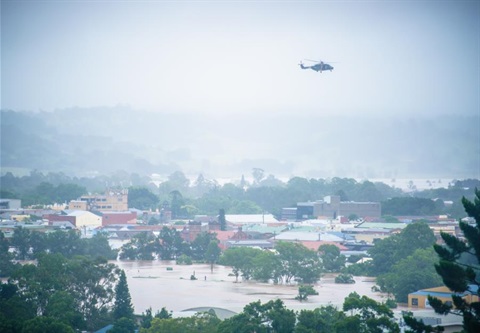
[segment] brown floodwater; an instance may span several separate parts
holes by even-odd
[[[362,277],[355,277],[356,284],[335,284],[333,275],[326,275],[313,287],[320,295],[309,296],[308,301],[300,302],[294,299],[298,292],[298,285],[276,285],[251,281],[243,281],[239,277],[239,283],[235,283],[235,277],[230,275],[231,271],[230,267],[215,265],[212,273],[208,264],[176,265],[175,261],[114,261],[115,264],[125,271],[132,300],[136,313],[140,314],[151,307],[154,313],[164,307],[168,310],[176,312],[198,307],[218,307],[227,309],[238,313],[242,311],[244,306],[259,299],[263,303],[280,298],[286,307],[297,311],[301,309],[313,309],[320,306],[331,304],[340,308],[348,294],[354,291],[361,295],[365,295],[378,301],[386,301],[386,295],[370,291],[375,282],[370,278]],[[189,279],[194,274],[197,280]]]

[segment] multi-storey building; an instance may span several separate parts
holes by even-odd
[[[72,200],[69,204],[69,209],[74,210],[104,211],[128,211],[128,190],[122,190],[117,192],[109,191],[103,195],[89,195],[83,196],[78,200]]]
[[[345,216],[347,217],[354,214],[359,217],[381,217],[381,204],[378,202],[340,202],[340,196],[332,195],[333,196],[328,196],[321,200],[313,202],[301,202],[297,204],[296,216],[297,220],[305,220],[305,219],[322,217],[331,219],[335,219],[339,216]]]

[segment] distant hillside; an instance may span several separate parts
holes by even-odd
[[[338,117],[306,116],[299,117],[275,114],[245,117],[150,113],[124,107],[100,108],[77,108],[38,113],[28,112],[1,111],[1,162],[2,172],[8,168],[36,169],[40,171],[61,171],[77,175],[102,174],[122,170],[144,174],[156,173],[169,174],[176,170],[191,174],[204,173],[216,178],[250,174],[253,167],[265,169],[266,175],[319,177],[392,178],[437,177],[454,178],[479,178],[480,161],[479,116],[445,116],[415,119],[411,118]]]

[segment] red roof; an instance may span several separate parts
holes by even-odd
[[[216,230],[212,232],[215,233],[216,233],[217,236],[216,236],[219,241],[225,241],[231,238],[237,231],[238,230],[232,230],[226,231]]]

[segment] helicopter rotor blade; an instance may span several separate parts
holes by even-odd
[[[321,60],[305,59],[303,60],[317,63],[325,63],[323,64],[329,63],[327,64],[333,63],[337,63],[339,62],[334,62]]]

